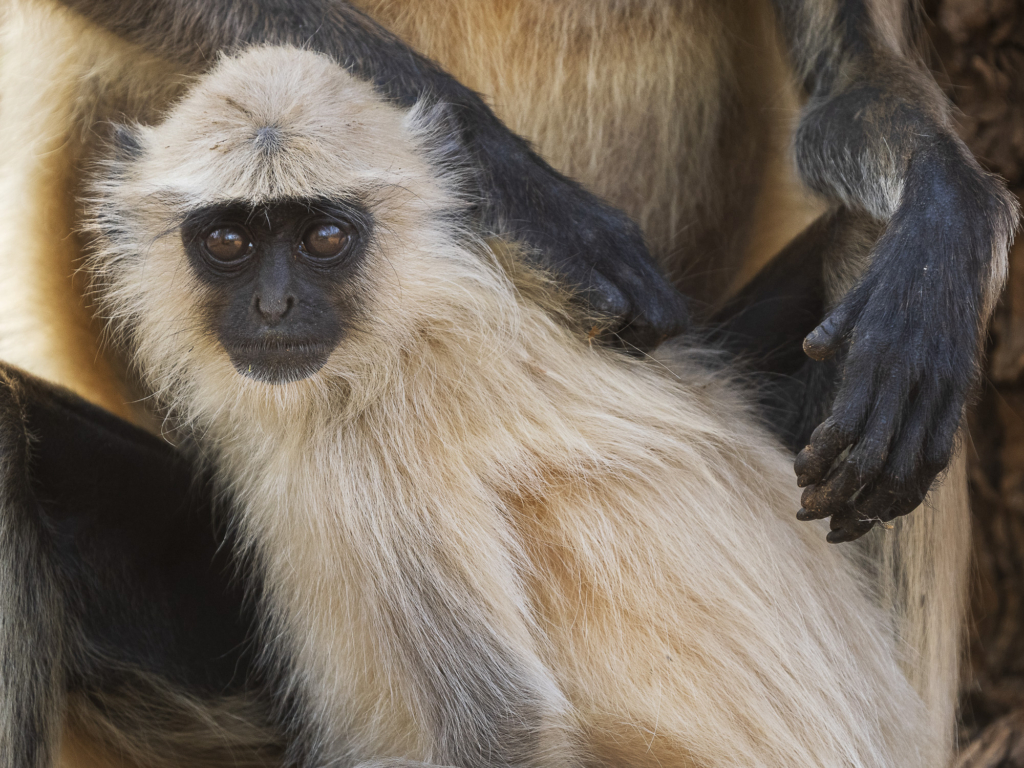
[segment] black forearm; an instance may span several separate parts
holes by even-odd
[[[509,223],[511,232],[530,242],[529,230],[517,232],[528,223],[522,220],[526,213],[542,209],[550,219],[559,219],[560,198],[552,199],[552,184],[585,195],[580,186],[558,173],[533,151],[529,143],[506,128],[481,97],[362,12],[338,0],[246,0],[227,4],[200,0],[58,0],[65,5],[118,36],[191,69],[201,69],[216,61],[218,53],[257,44],[292,44],[329,55],[357,77],[371,82],[384,97],[405,108],[425,99],[444,104],[477,183],[476,196],[489,209],[482,212],[492,230]],[[564,251],[570,252],[586,244],[560,243]],[[567,217],[576,213],[570,206],[578,201],[565,199]],[[588,197],[588,205],[601,209],[601,202]],[[551,250],[552,243],[535,244]],[[544,232],[548,241],[557,232]]]
[[[221,52],[258,44],[291,44],[327,54],[358,76],[375,82],[387,96],[410,107],[424,92],[440,90],[444,93],[457,84],[430,61],[419,55],[371,19],[346,3],[327,0],[248,0],[226,3],[191,0],[59,0],[60,3],[121,38],[188,67],[200,69],[210,66]]]
[[[801,520],[832,516],[830,541],[847,541],[865,533],[876,522],[907,514],[920,503],[935,477],[949,461],[968,395],[977,378],[983,330],[1005,278],[1006,254],[1017,216],[1015,204],[999,180],[985,173],[953,131],[949,102],[913,52],[913,4],[905,0],[773,0],[796,70],[809,95],[794,141],[795,158],[802,179],[821,196],[867,213],[885,227],[855,285],[805,341],[804,350],[816,360],[834,359],[840,370],[839,387],[829,416],[810,436],[795,465],[803,491]]]
[[[346,3],[329,0],[245,0],[241,2],[222,3],[199,0],[60,0],[61,3],[120,37],[191,69],[202,69],[214,63],[220,53],[258,44],[290,44],[327,54],[359,78],[372,82],[382,95],[402,107],[410,107],[425,97],[451,105],[451,113],[467,141],[514,145],[503,149],[529,152],[528,144],[510,135],[479,96],[367,16]]]
[[[949,104],[935,83],[911,53],[911,4],[897,0],[887,3],[869,3],[864,0],[773,0],[782,29],[789,44],[792,63],[810,95],[796,137],[796,159],[803,179],[823,196],[865,209],[884,220],[894,213],[913,154],[955,137],[949,118]],[[967,155],[962,155],[965,171],[976,171]]]
[[[425,100],[442,106],[449,118],[448,129],[465,166],[469,195],[479,203],[482,229],[524,243],[527,256],[557,274],[598,313],[618,321],[611,324],[626,344],[649,348],[685,327],[686,303],[665,280],[651,260],[638,225],[552,168],[521,138],[504,126],[482,98],[357,9],[337,0],[58,0],[108,31],[195,73],[211,66],[221,52],[258,44],[292,44],[329,55],[356,76],[371,82],[385,98],[404,108]]]
[[[888,0],[884,2],[870,2],[866,0],[771,0],[780,28],[789,48],[792,64],[807,92],[813,96],[827,95],[866,74],[865,69],[874,61],[888,59],[905,59],[912,52],[916,17],[909,0]]]

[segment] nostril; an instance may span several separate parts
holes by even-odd
[[[274,323],[278,322],[286,317],[295,305],[295,298],[291,296],[269,299],[256,295],[255,300],[255,307],[260,314],[267,322]]]

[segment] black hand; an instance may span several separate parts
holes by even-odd
[[[878,523],[909,513],[922,501],[933,481],[950,460],[967,399],[977,379],[982,348],[981,320],[986,314],[985,297],[990,291],[992,255],[1008,226],[1005,199],[996,181],[964,163],[959,146],[940,142],[912,159],[903,200],[875,248],[871,265],[861,281],[804,343],[806,353],[819,361],[838,354],[842,365],[841,383],[830,417],[816,429],[794,465],[803,493],[800,519],[832,517],[830,542],[854,540]]]
[[[503,129],[499,133],[490,128],[487,138],[476,137],[471,145],[480,145],[487,158],[481,184],[482,198],[492,203],[484,212],[485,226],[502,230],[529,246],[538,264],[565,278],[595,312],[616,319],[610,327],[625,345],[648,349],[685,329],[687,321],[686,303],[682,296],[668,283],[651,260],[638,225],[619,210],[607,205],[577,184],[558,173],[533,152],[523,140]]]

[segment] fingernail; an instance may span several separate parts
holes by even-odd
[[[844,543],[854,538],[855,538],[845,527],[830,531],[827,535],[826,539],[828,543],[835,544]]]
[[[814,520],[821,519],[822,515],[804,508],[802,508],[798,511],[796,516],[799,521],[806,522]]]
[[[832,356],[834,352],[832,348],[833,339],[831,337],[834,332],[834,325],[827,320],[823,324],[814,329],[811,333],[806,336],[803,342],[803,351],[811,358],[817,360],[825,360]]]

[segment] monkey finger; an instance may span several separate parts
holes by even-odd
[[[841,428],[831,418],[818,426],[812,433],[808,444],[798,455],[793,466],[798,478],[798,486],[805,487],[821,482],[825,477],[838,457],[852,442],[852,431]]]
[[[822,361],[831,358],[838,350],[849,330],[850,320],[853,313],[851,307],[846,304],[842,304],[835,310],[804,339],[803,350],[810,357],[815,360]]]
[[[619,316],[622,322],[615,332],[620,341],[627,346],[647,350],[652,349],[669,337],[682,333],[688,326],[688,308],[686,298],[651,268],[640,269],[640,273],[626,265],[619,265],[613,273],[602,266],[598,271],[603,277],[615,283],[625,296],[628,306]]]
[[[625,347],[642,352],[652,350],[668,338],[682,333],[687,328],[687,316],[684,308],[678,312],[675,319],[670,319],[656,306],[653,312],[640,311],[627,317],[622,326],[614,332],[616,337]]]
[[[597,314],[611,318],[619,318],[625,316],[630,308],[630,303],[623,291],[610,280],[595,270],[591,270],[584,281],[579,281],[582,288],[582,296],[591,309]],[[563,273],[569,280],[573,279],[573,275],[569,273]]]
[[[895,500],[884,513],[880,515],[881,522],[888,522],[898,517],[901,517],[909,514],[923,503],[923,497],[916,494],[897,496]]]
[[[871,485],[886,465],[901,419],[901,411],[906,407],[908,387],[903,372],[893,372],[887,381],[880,385],[863,430],[856,438],[856,442],[844,462],[854,467],[862,485]]]
[[[963,421],[966,402],[966,396],[956,397],[951,392],[948,400],[939,409],[940,415],[932,419],[933,427],[928,432],[924,441],[923,460],[920,470],[924,473],[931,473],[932,477],[942,471],[948,464],[956,448],[957,434]]]
[[[806,522],[814,520],[822,519],[829,516],[827,512],[823,513],[811,511],[801,507],[796,514],[797,519],[802,522]]]
[[[890,483],[880,479],[871,488],[860,494],[855,505],[857,517],[863,520],[869,520],[873,522],[887,522],[896,517],[911,511],[916,505],[913,499],[894,489]]]
[[[858,475],[857,469],[851,464],[844,462],[838,469],[823,482],[807,487],[803,492],[801,499],[802,508],[808,513],[817,514],[820,518],[840,512],[843,507],[863,484]]]
[[[872,529],[875,524],[874,520],[852,519],[837,521],[833,520],[833,525],[832,529],[826,536],[826,542],[833,544],[837,544],[849,542],[859,538]]]
[[[922,501],[935,477],[948,463],[960,418],[961,406],[957,407],[952,401],[951,393],[947,391],[940,395],[927,395],[919,398],[915,408],[894,445],[886,469],[887,484],[892,489],[913,502],[915,506]]]
[[[814,430],[806,446],[798,455],[794,465],[800,488],[819,482],[833,469],[835,462],[843,451],[859,440],[869,417],[874,425],[868,429],[865,458],[871,455],[875,445],[888,446],[896,415],[905,399],[906,384],[886,388],[888,406],[877,407],[875,364],[868,355],[857,355],[851,350],[851,358],[845,362],[841,388],[833,404],[831,416]]]
[[[870,483],[857,499],[855,505],[860,518],[883,522],[908,513],[920,503],[933,474],[922,487],[918,481],[921,468],[922,444],[945,399],[935,394],[934,386],[917,387],[909,406],[911,413],[894,437],[891,430],[870,430],[864,441],[855,450],[855,461],[865,470],[861,478]],[[873,423],[890,425],[899,417],[900,405],[906,387],[902,384],[886,387],[886,392],[872,418]],[[914,456],[912,466],[906,462]]]

